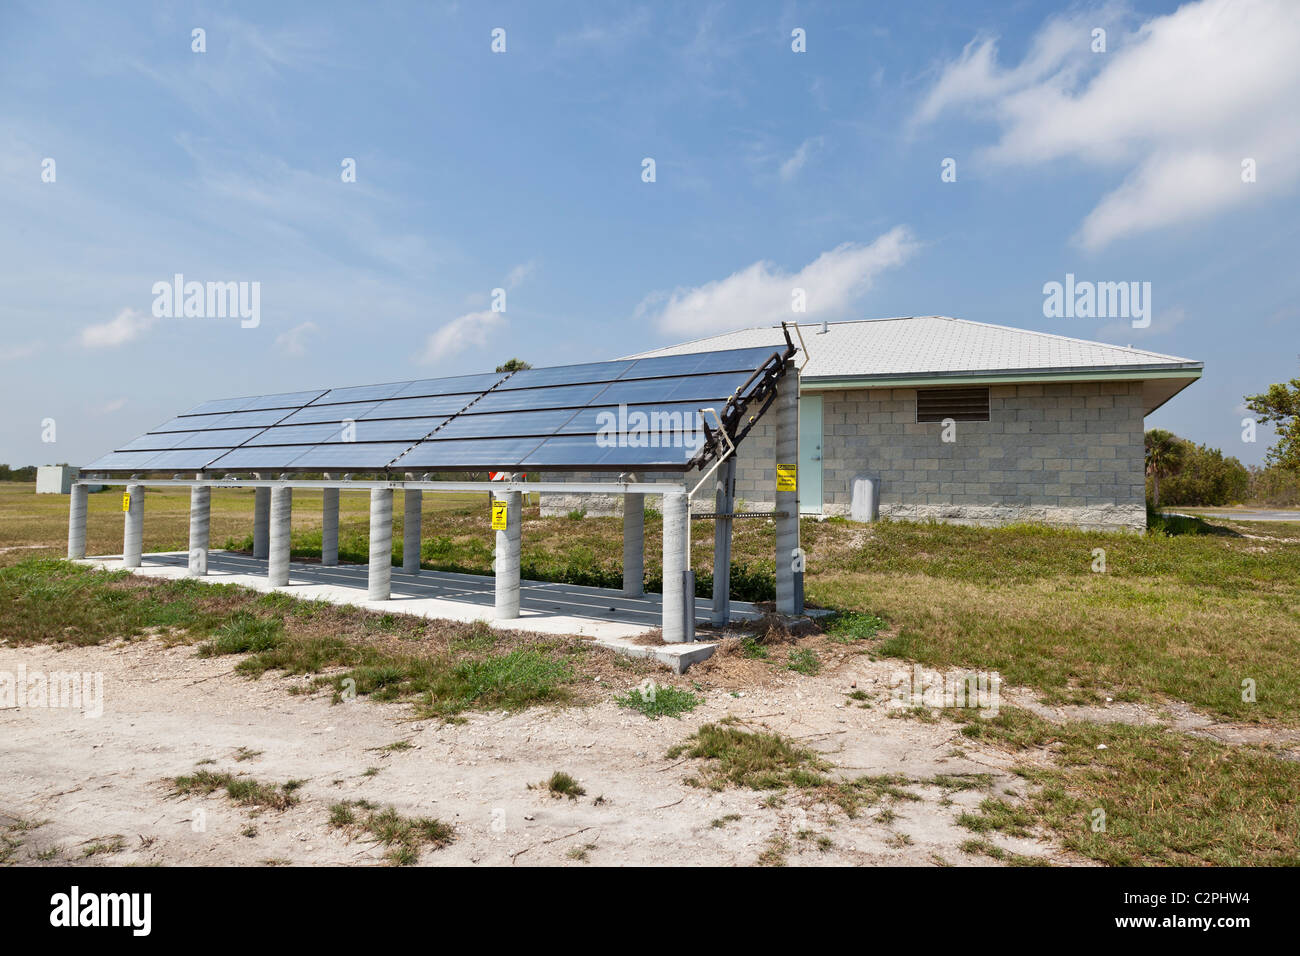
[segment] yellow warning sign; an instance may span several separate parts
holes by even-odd
[[[777,485],[776,490],[779,492],[797,492],[797,465],[793,464],[777,464]]]
[[[130,492],[124,492],[122,498],[122,511],[127,513],[130,509]]]
[[[493,501],[491,515],[491,529],[497,531],[503,531],[507,529],[507,507],[508,503],[505,501]]]

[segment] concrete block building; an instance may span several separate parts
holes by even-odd
[[[798,492],[801,513],[864,516],[873,489],[880,516],[988,525],[1027,521],[1105,530],[1145,528],[1144,418],[1202,375],[1203,363],[1144,350],[938,316],[839,322],[801,326]],[[772,509],[776,485],[773,426],[760,422],[740,448],[736,479],[739,510]],[[779,328],[750,328],[644,353],[654,356],[780,344],[785,340]]]

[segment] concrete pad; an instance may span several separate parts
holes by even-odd
[[[323,566],[310,563],[290,563],[289,585],[271,588],[267,579],[267,562],[241,553],[213,550],[209,554],[207,583],[238,584],[261,592],[278,591],[302,600],[321,600],[379,611],[466,622],[484,620],[496,628],[588,637],[600,646],[633,656],[653,658],[680,672],[713,653],[715,643],[692,642],[676,645],[643,645],[632,640],[661,627],[662,601],[658,593],[627,597],[619,590],[522,580],[520,617],[511,620],[494,621],[495,590],[493,577],[423,570],[416,576],[393,567],[391,599],[384,601],[366,600],[368,574],[366,565]],[[134,573],[161,578],[184,578],[188,570],[187,552],[145,553]],[[756,620],[763,612],[748,602],[732,602],[732,617],[738,620]],[[121,556],[97,556],[77,562],[109,570],[123,570]],[[697,618],[706,622],[711,614],[711,599],[696,599]]]

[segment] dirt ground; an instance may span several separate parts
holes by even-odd
[[[649,720],[606,699],[591,706],[468,715],[463,724],[413,719],[409,705],[361,700],[334,705],[325,694],[289,694],[303,680],[267,675],[256,681],[231,673],[235,658],[198,659],[193,648],[145,640],[86,648],[0,647],[0,670],[103,672],[103,716],[89,719],[76,710],[31,708],[0,710],[0,831],[7,831],[11,864],[382,864],[385,848],[328,826],[330,805],[363,798],[407,816],[437,817],[456,826],[456,840],[444,849],[421,853],[421,865],[749,865],[777,845],[790,865],[900,864],[988,865],[988,857],[964,854],[959,846],[974,835],[955,819],[988,795],[1020,794],[1025,785],[1007,771],[1009,758],[960,736],[954,725],[888,717],[888,685],[895,664],[854,657],[818,677],[776,674],[743,691],[735,680],[703,691],[704,704],[681,719]],[[990,774],[988,787],[952,791],[933,784],[911,784],[918,801],[887,799],[851,819],[839,808],[805,804],[792,792],[780,806],[768,806],[761,792],[733,789],[717,792],[684,783],[696,762],[664,755],[701,725],[731,714],[747,729],[774,730],[824,754],[843,777],[896,773],[926,781],[937,775]],[[219,791],[209,796],[173,796],[168,780],[201,767],[275,783],[304,779],[298,804],[282,811],[240,808]],[[1041,841],[994,836],[994,842],[1011,852],[1061,863],[1082,863]],[[575,801],[530,788],[556,771],[570,773],[587,791]],[[873,695],[868,707],[845,697],[854,686]],[[408,741],[410,749],[383,750],[396,741]],[[261,753],[237,761],[240,748]]]

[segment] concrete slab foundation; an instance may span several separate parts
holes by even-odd
[[[391,598],[384,601],[367,600],[368,568],[363,565],[324,566],[313,563],[290,563],[288,585],[273,587],[267,581],[267,562],[244,554],[217,550],[209,551],[206,580],[211,583],[234,583],[259,591],[279,591],[304,600],[323,600],[377,611],[467,622],[482,620],[497,628],[579,636],[619,653],[656,660],[681,673],[692,664],[711,656],[717,644],[691,641],[672,645],[644,645],[635,640],[661,627],[662,603],[659,594],[626,595],[619,590],[524,580],[520,582],[520,617],[495,622],[495,583],[492,577],[422,570],[417,576],[394,567],[391,576]],[[189,558],[186,552],[145,553],[135,573],[158,578],[186,578]],[[763,613],[751,603],[732,601],[732,620],[756,620]],[[96,556],[78,562],[109,570],[123,569],[121,556]],[[710,598],[696,599],[698,614],[707,618],[711,610]]]

